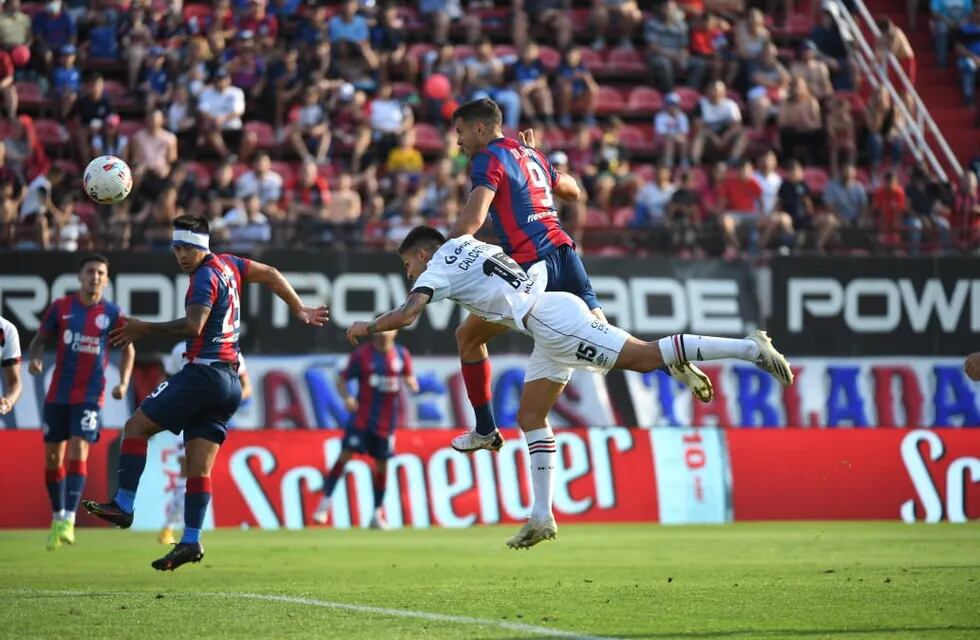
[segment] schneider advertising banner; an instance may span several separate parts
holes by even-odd
[[[557,429],[558,452],[554,484],[554,511],[559,522],[656,522],[671,524],[764,520],[901,520],[908,523],[963,522],[980,518],[980,431],[960,429],[839,429],[725,430],[704,427],[695,429]],[[457,430],[419,430],[398,432],[395,445],[397,454],[389,463],[388,491],[384,506],[389,524],[398,527],[457,527],[519,522],[528,517],[531,499],[526,446],[517,430],[506,429],[507,442],[498,454],[482,451],[470,456],[452,450],[448,443]],[[324,470],[334,463],[341,449],[341,432],[264,430],[232,433],[221,450],[212,473],[213,495],[207,526],[274,529],[314,527],[311,517],[321,495]],[[43,478],[43,444],[37,432],[0,431],[0,448],[19,464],[0,466],[0,483],[7,491],[0,521],[1,528],[48,526],[50,514]],[[137,495],[135,528],[159,528],[178,484],[177,439],[168,433],[152,439],[146,469]],[[369,462],[357,458],[347,465],[343,479],[334,492],[328,527],[367,527],[374,504]],[[111,432],[92,448],[85,498],[106,498],[116,467],[117,434]],[[81,524],[99,524],[90,517],[80,513]]]
[[[738,262],[619,258],[586,258],[586,265],[606,314],[615,324],[638,335],[652,337],[681,332],[741,336],[760,325],[754,280],[747,264]],[[368,320],[403,303],[409,289],[402,265],[396,256],[384,254],[331,253],[268,251],[257,257],[281,269],[308,303],[329,303],[332,317],[328,326],[317,330],[297,324],[281,301],[257,285],[248,286],[243,296],[242,346],[247,354],[302,354],[347,350],[343,332],[353,321]],[[16,324],[25,347],[38,327],[44,310],[52,300],[77,289],[77,253],[18,254],[7,253],[0,257],[0,314]],[[173,256],[165,252],[110,254],[112,287],[107,295],[129,314],[149,321],[168,321],[182,314],[188,276],[179,272]],[[428,306],[417,324],[403,331],[401,341],[418,354],[455,354],[454,328],[459,324],[461,310],[447,300]],[[514,333],[495,338],[491,347],[495,353],[530,352],[530,340]],[[167,344],[142,344],[146,348],[169,352]]]

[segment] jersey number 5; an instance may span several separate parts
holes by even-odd
[[[533,186],[542,190],[543,194],[541,198],[541,205],[548,208],[553,208],[554,203],[550,181],[542,168],[536,162],[529,160],[527,166]]]

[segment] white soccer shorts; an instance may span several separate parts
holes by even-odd
[[[606,374],[612,369],[624,345],[630,336],[626,331],[598,320],[579,297],[565,292],[545,292],[527,316],[526,325],[535,343],[525,375],[525,382],[541,379],[547,379],[563,384],[569,381],[574,369],[583,369]]]

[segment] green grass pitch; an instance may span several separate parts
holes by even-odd
[[[151,533],[78,529],[78,544],[52,552],[44,551],[45,531],[0,531],[0,638],[255,639],[261,638],[428,639],[572,638],[577,637],[683,639],[927,639],[980,638],[980,525],[910,525],[874,523],[776,523],[694,527],[639,525],[562,525],[558,540],[521,552],[508,550],[503,542],[517,527],[482,527],[464,530],[341,531],[332,529],[295,531],[225,530],[205,533],[206,558],[200,565],[186,565],[171,575],[154,572],[148,563],[165,552]]]

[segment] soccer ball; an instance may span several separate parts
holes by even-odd
[[[89,163],[84,173],[83,180],[83,187],[86,194],[93,200],[101,204],[117,204],[126,198],[132,189],[132,177],[130,168],[126,162],[116,156],[106,155],[95,158]]]

